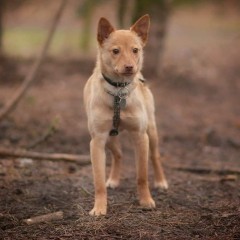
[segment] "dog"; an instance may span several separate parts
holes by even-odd
[[[107,214],[107,191],[106,187],[115,188],[119,186],[120,180],[120,171],[122,158],[122,154],[119,143],[119,132],[126,129],[129,133],[135,148],[137,176],[137,186],[140,205],[144,208],[155,208],[155,203],[150,192],[148,182],[148,159],[150,155],[154,170],[154,185],[158,188],[168,188],[168,184],[166,180],[160,160],[159,143],[155,118],[155,112],[153,95],[147,86],[141,73],[143,62],[143,49],[147,42],[150,23],[149,15],[144,15],[131,26],[130,30],[116,30],[107,19],[103,18],[99,20],[97,33],[98,51],[96,66],[91,76],[86,83],[84,90],[84,103],[88,119],[88,128],[91,136],[90,149],[90,153],[92,165],[95,191],[95,201],[93,209],[90,211],[90,215],[98,216]],[[112,157],[112,162],[109,179],[105,183],[105,162],[106,164],[105,146],[110,150]]]

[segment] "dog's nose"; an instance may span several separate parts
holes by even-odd
[[[133,68],[133,66],[131,65],[125,65],[125,71],[129,73],[132,72]]]

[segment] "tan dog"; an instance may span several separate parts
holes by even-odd
[[[118,137],[118,131],[127,130],[130,135],[135,147],[137,172],[138,193],[141,206],[147,208],[155,208],[155,203],[150,194],[148,183],[148,162],[149,150],[154,169],[155,179],[155,187],[167,188],[168,185],[164,175],[160,160],[158,145],[159,144],[155,119],[154,99],[151,92],[142,79],[141,71],[143,60],[143,48],[147,42],[148,32],[150,21],[148,15],[144,15],[128,30],[115,30],[106,18],[101,18],[98,25],[98,38],[99,48],[96,66],[92,75],[87,82],[84,91],[84,99],[88,120],[88,126],[91,136],[90,149],[94,180],[95,190],[95,202],[94,207],[90,212],[91,215],[102,215],[106,214],[107,208],[107,192],[106,187],[116,188],[119,184],[120,178],[120,168],[122,157]],[[112,163],[110,176],[105,184],[105,145],[109,148],[112,154]]]

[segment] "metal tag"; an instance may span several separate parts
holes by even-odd
[[[126,99],[121,99],[120,102],[120,108],[123,109],[126,107]]]
[[[129,89],[127,87],[123,87],[122,89],[121,87],[117,93],[117,96],[122,99],[124,99],[128,98],[128,97],[130,93]]]

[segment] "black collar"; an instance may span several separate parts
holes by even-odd
[[[115,82],[110,79],[103,74],[102,73],[103,78],[111,85],[115,87],[125,87],[131,83],[129,82]]]

